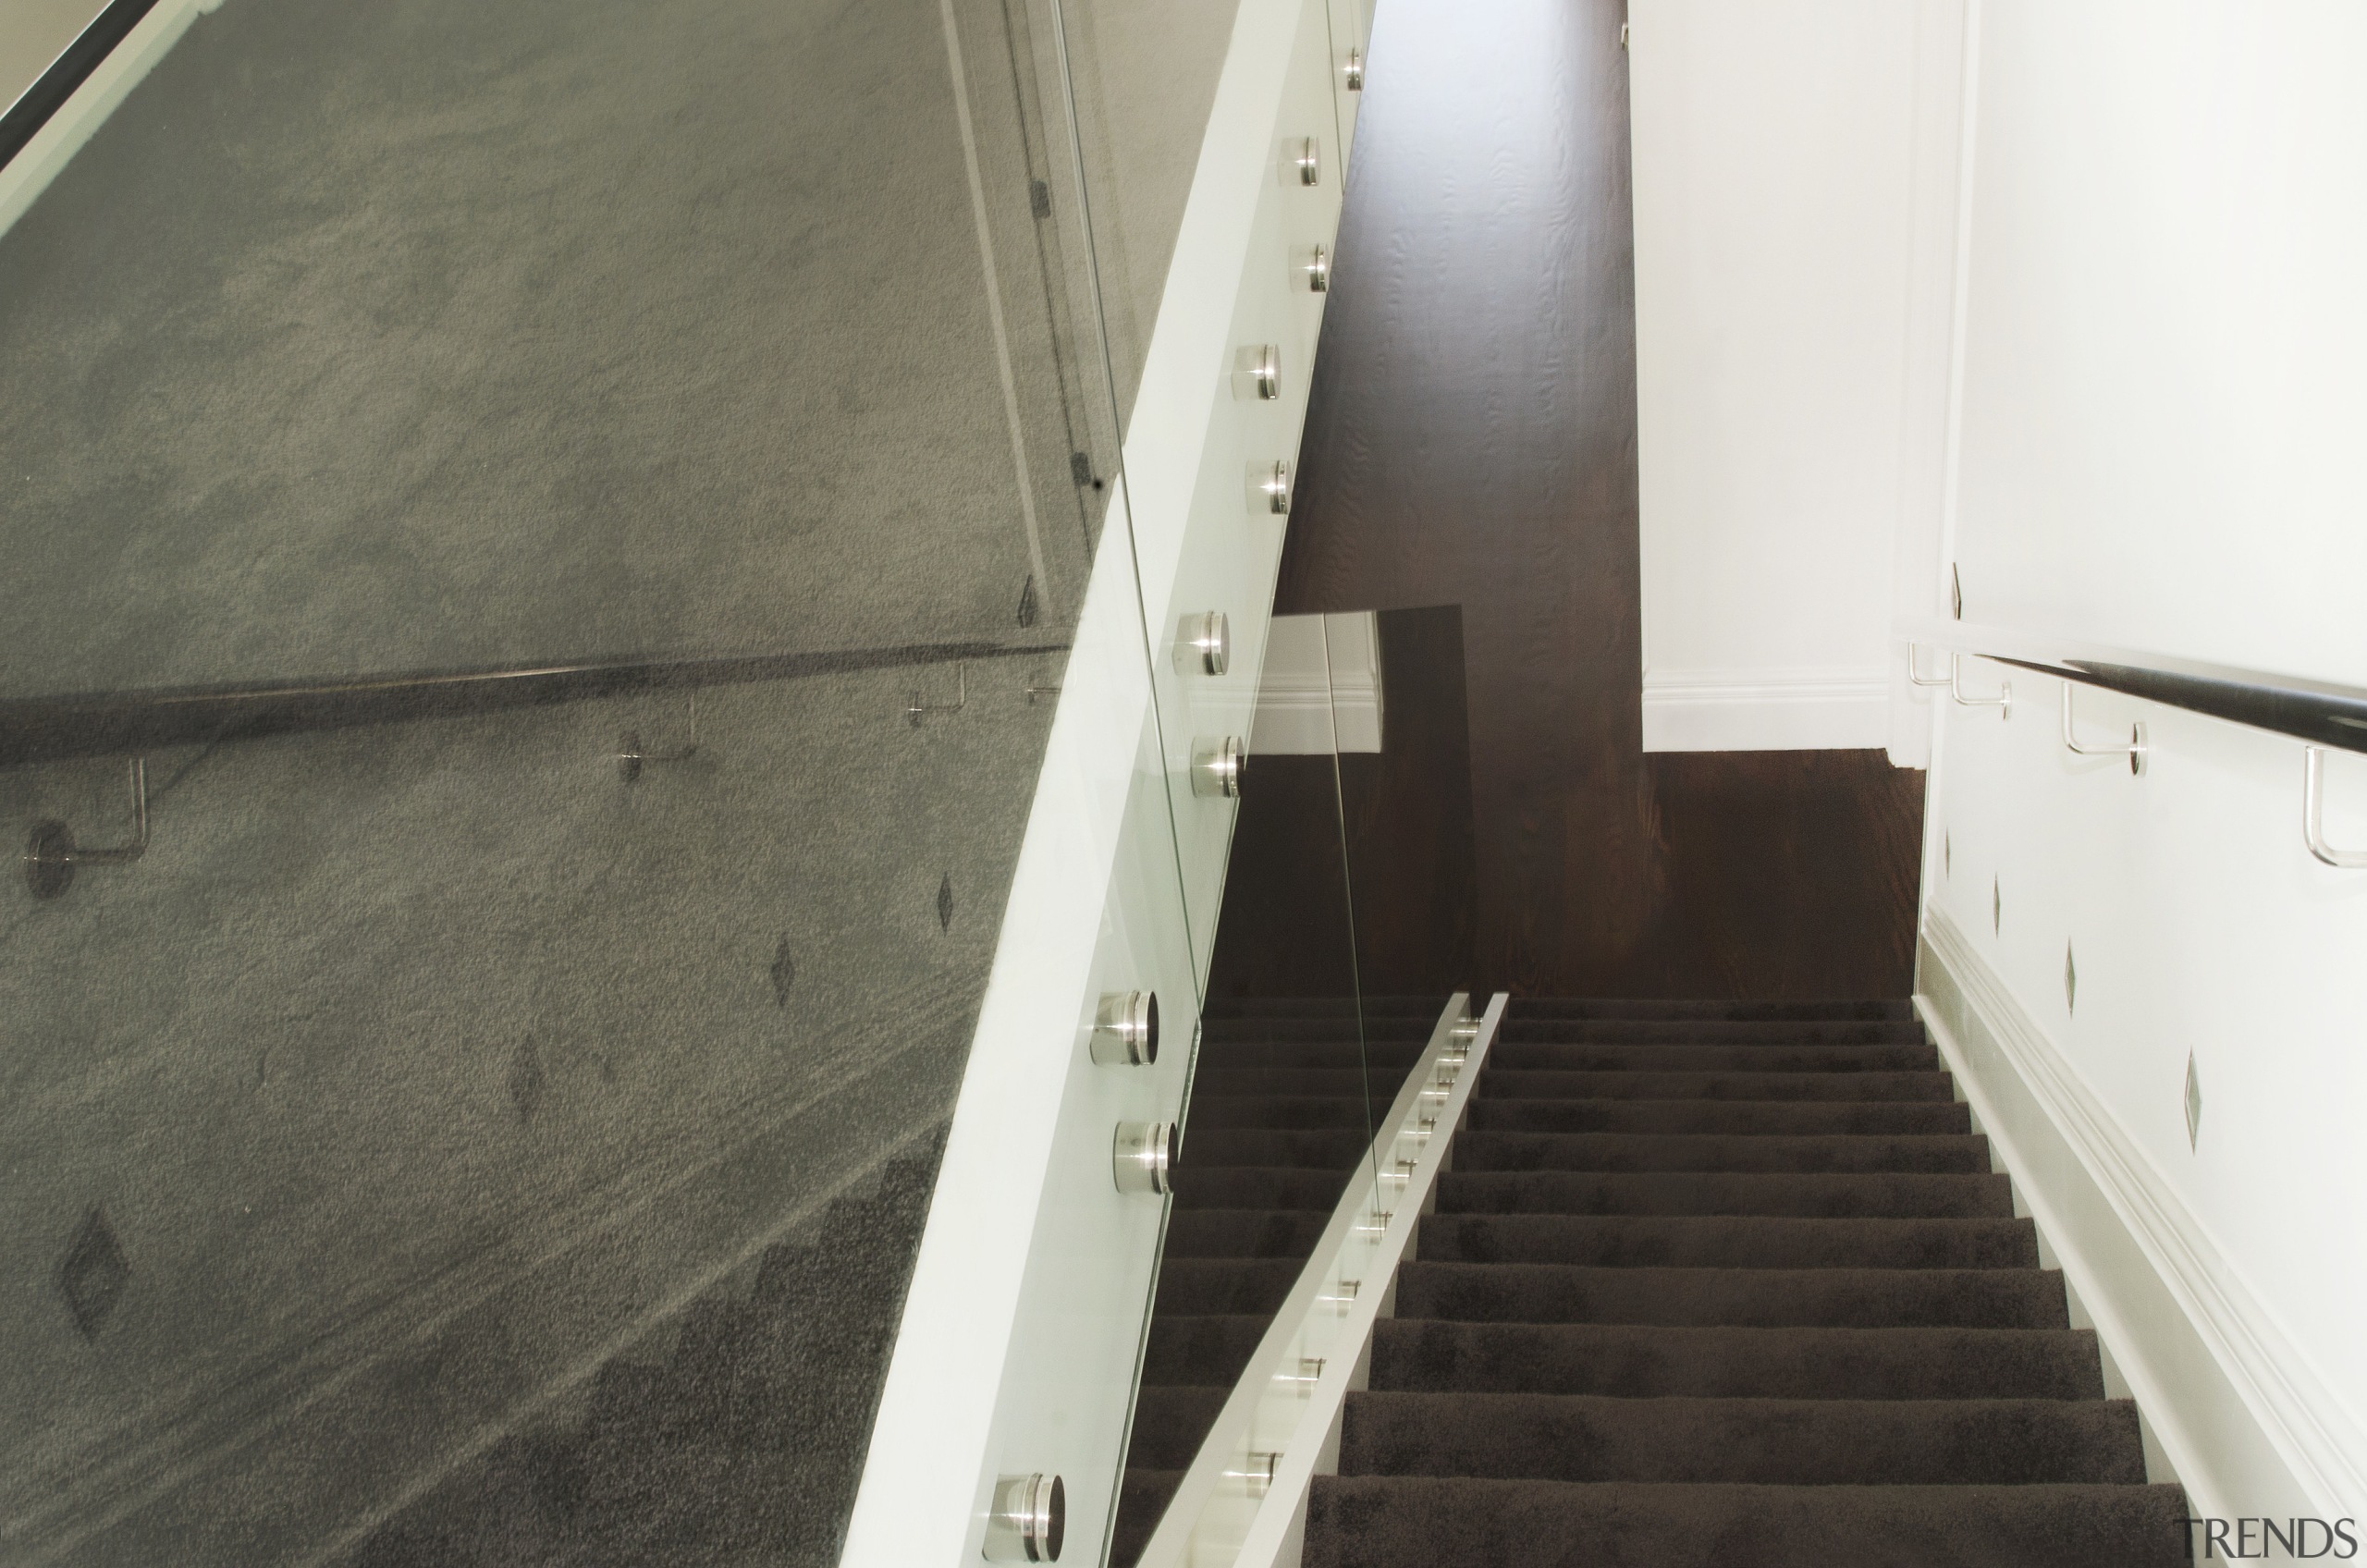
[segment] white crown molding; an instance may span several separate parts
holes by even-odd
[[[2325,1518],[2355,1516],[2367,1502],[2367,1427],[2339,1399],[2152,1160],[2132,1139],[1942,908],[1926,908],[1916,1005],[2064,1269],[2201,1513],[2260,1514],[2303,1503]]]

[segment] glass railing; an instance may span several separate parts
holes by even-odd
[[[190,1563],[830,1561],[844,1529],[1036,802],[1062,788],[1105,810],[1114,870],[1070,892],[1125,932],[1130,966],[1163,996],[1178,1109],[1200,989],[1156,715],[1087,748],[1049,745],[1074,691],[1116,714],[1171,639],[1144,620],[1119,494],[1130,361],[1106,340],[1087,194],[1129,214],[1128,277],[1155,303],[1221,54],[1161,68],[1160,121],[1109,79],[1096,143],[1071,113],[1061,20],[1048,6],[621,7],[160,0],[0,168],[0,449],[9,478],[0,593],[0,814],[22,847],[0,938],[9,1268],[0,1312],[0,1562]],[[1113,12],[1090,25],[1148,67],[1146,18]],[[1148,1283],[1157,1223],[1131,1244]]]

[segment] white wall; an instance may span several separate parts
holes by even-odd
[[[2367,685],[2367,541],[2359,457],[2367,419],[2367,9],[2337,0],[2267,5],[2252,0],[1983,0],[1974,19],[1970,169],[1948,551],[1961,565],[1967,619]],[[2057,682],[1982,664],[1967,684],[2014,684],[2011,718],[1941,704],[1927,818],[1927,987],[1987,995],[1985,1025],[2025,1040],[2014,1078],[2045,1106],[2132,1248],[2066,1249],[2119,1337],[2114,1348],[2201,1513],[2367,1512],[2367,1256],[2360,1215],[2367,1207],[2367,875],[2319,866],[2300,844],[2299,743],[2126,699],[2082,694],[2083,725],[2095,741],[2141,718],[2153,748],[2146,775],[2067,754],[2057,739]],[[2367,845],[2367,757],[2335,758],[2328,824],[2339,842]],[[2214,1366],[2201,1377],[2144,1303],[2165,1282]],[[2190,1143],[2181,1098],[2190,1057],[2203,1093],[2199,1133]],[[2077,961],[2076,1007],[2065,988],[2067,948]]]
[[[1895,557],[1919,596],[1933,592],[1955,201],[1960,5],[1955,0],[1636,0],[1631,29],[1646,750],[1883,747],[1892,740],[1888,631],[1895,613]],[[1921,762],[1919,725],[1898,760]]]

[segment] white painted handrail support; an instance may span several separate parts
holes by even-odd
[[[2333,848],[2325,839],[2323,822],[2324,747],[2310,746],[2304,748],[2303,829],[2306,845],[2312,856],[2326,865],[2342,869],[2367,869],[2367,851],[2349,851]]]
[[[1307,1263],[1220,1412],[1139,1561],[1139,1568],[1272,1568],[1302,1530],[1305,1501],[1345,1400],[1355,1382],[1393,1271],[1412,1248],[1416,1229],[1510,999],[1499,992],[1474,1022],[1466,993],[1451,998],[1422,1056],[1379,1126],[1367,1169],[1353,1179]]]

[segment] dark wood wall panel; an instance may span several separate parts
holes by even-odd
[[[1642,753],[1640,737],[1634,286],[1622,0],[1381,0],[1281,586],[1283,611],[1461,605],[1474,851],[1469,982],[1528,994],[1829,996],[1904,994],[1908,986],[1922,775],[1888,768],[1879,753]],[[1451,946],[1422,959],[1423,977],[1464,960]],[[1367,990],[1411,989],[1367,972]],[[1374,872],[1373,890],[1407,885]]]

